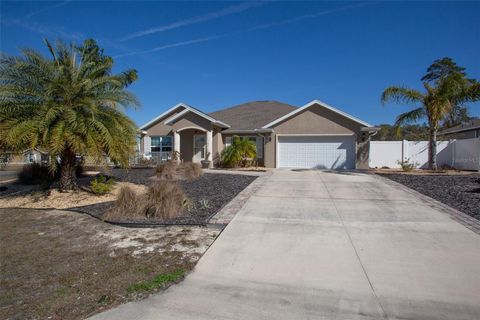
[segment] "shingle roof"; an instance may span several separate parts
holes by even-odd
[[[276,101],[253,101],[217,111],[208,114],[212,117],[228,124],[232,127],[228,130],[249,130],[258,129],[280,117],[284,116],[297,108],[294,106]]]
[[[480,125],[480,119],[471,119],[465,123],[446,129],[438,133],[440,135],[452,133],[477,129]]]

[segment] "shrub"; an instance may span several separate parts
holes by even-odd
[[[189,162],[183,164],[184,176],[187,180],[191,181],[196,179],[202,176],[203,175],[203,171],[200,164],[196,163]]]
[[[414,163],[410,162],[410,159],[407,159],[402,162],[398,161],[396,162],[401,165],[403,171],[408,172],[413,171],[411,170],[415,169],[418,164],[419,163]]]
[[[113,187],[114,183],[114,179],[110,177],[107,177],[103,175],[99,175],[99,176],[92,180],[90,184],[91,191],[96,194],[98,195],[102,195],[107,193],[111,191]]]
[[[238,136],[233,136],[231,145],[227,147],[222,151],[221,156],[221,162],[222,166],[229,167],[235,167],[239,165],[247,166],[249,161],[256,157],[256,144],[252,141],[247,138],[241,138]]]
[[[184,193],[180,186],[176,183],[168,181],[158,181],[149,187],[145,204],[145,216],[148,218],[156,218],[167,219],[179,216],[182,212],[184,200],[186,198]]]
[[[38,184],[49,185],[59,178],[58,173],[55,175],[50,172],[49,168],[45,165],[40,164],[36,163],[31,163],[33,164],[26,165],[19,171],[17,176],[20,183],[22,184],[31,185]]]
[[[167,161],[156,166],[155,171],[156,175],[160,178],[169,179],[167,180],[172,180],[177,170],[177,165],[175,162],[171,161]]]
[[[180,186],[176,183],[169,181],[158,181],[150,186],[146,194],[139,195],[134,190],[127,186],[121,188],[116,200],[114,207],[104,215],[104,219],[109,220],[138,217],[141,218],[155,218],[159,220],[174,218],[180,216],[183,212],[183,208],[189,210],[188,203],[189,202]]]
[[[120,217],[125,218],[131,217],[135,217],[141,215],[143,201],[143,197],[136,194],[136,193],[131,187],[127,186],[123,186],[120,190],[115,203],[114,207],[105,214],[104,218],[108,220]]]

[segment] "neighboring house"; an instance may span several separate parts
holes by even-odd
[[[49,158],[48,154],[42,151],[35,149],[29,149],[22,152],[0,151],[0,164],[4,167],[8,169],[15,169],[23,166],[27,164],[36,163],[47,163]]]
[[[461,139],[480,138],[480,119],[473,119],[469,121],[462,124],[442,131],[437,134],[446,139]]]
[[[365,122],[332,107],[316,99],[300,108],[274,101],[254,101],[207,114],[181,102],[139,128],[142,133],[140,147],[142,155],[161,161],[172,159],[172,150],[180,153],[181,160],[188,162],[198,162],[205,159],[216,165],[223,149],[230,144],[233,135],[251,138],[256,142],[258,162],[266,167],[273,168],[285,167],[290,168],[361,169],[368,168],[369,158],[369,136],[378,129]]]

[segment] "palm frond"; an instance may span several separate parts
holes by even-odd
[[[414,104],[421,103],[424,97],[422,93],[416,90],[404,87],[400,87],[392,86],[385,89],[382,94],[381,99],[382,104],[386,104],[389,101],[396,103]]]

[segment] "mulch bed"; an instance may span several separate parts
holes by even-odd
[[[211,173],[206,173],[201,177],[193,181],[181,180],[179,183],[187,196],[195,205],[195,209],[185,213],[181,216],[173,219],[160,221],[155,221],[143,219],[123,221],[110,221],[113,222],[128,223],[174,225],[172,224],[203,225],[209,222],[207,221],[236,196],[240,192],[258,177],[254,176]],[[107,174],[113,176],[118,181],[130,182],[137,184],[149,185],[152,181],[150,178],[154,175],[153,169],[132,169],[127,171],[120,169],[114,169]],[[73,210],[84,212],[101,219],[108,210],[113,207],[114,202],[105,202],[81,207],[73,208]],[[206,206],[201,204],[201,201],[206,201]]]
[[[402,184],[434,199],[441,202],[480,220],[480,174],[473,174],[465,175],[441,175],[431,174],[425,175],[415,174],[378,174]]]

